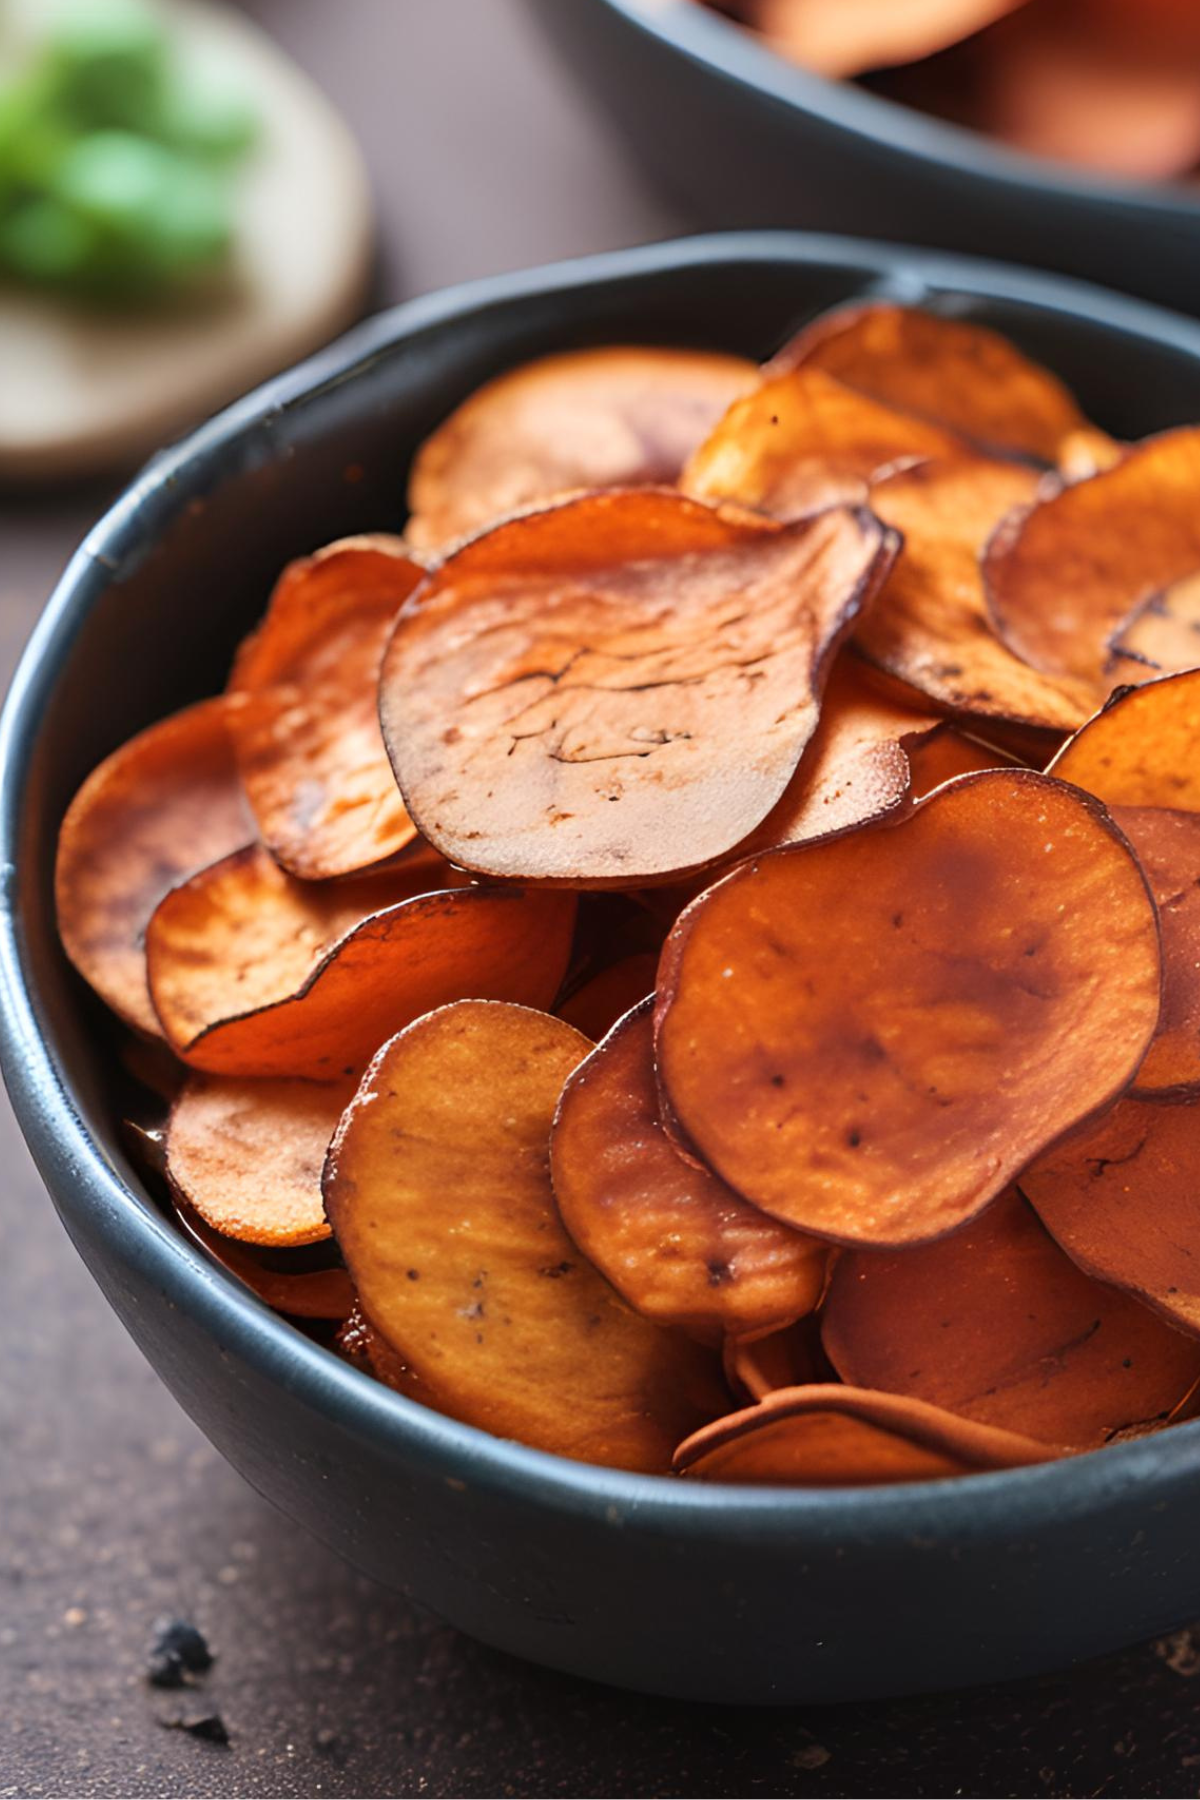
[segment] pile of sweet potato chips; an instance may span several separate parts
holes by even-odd
[[[266,1301],[386,1385],[468,1424],[582,1461],[697,1479],[813,1485],[902,1481],[1046,1462],[1157,1429],[1200,1409],[1200,427],[1121,445],[1089,421],[1059,382],[1005,340],[964,320],[877,303],[816,320],[763,369],[726,355],[620,346],[558,355],[500,377],[469,398],[417,453],[406,534],[344,540],[286,568],[223,693],[148,728],[93,772],[66,813],[57,862],[58,921],[68,956],[118,1018],[130,1137],[188,1235]]]
[[[826,79],[862,79],[874,92],[987,133],[1019,149],[1121,177],[1152,181],[1173,180],[1200,167],[1200,12],[1192,0],[708,0],[708,4],[759,33],[772,50]]]

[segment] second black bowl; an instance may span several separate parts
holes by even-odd
[[[1095,280],[1191,312],[1200,312],[1200,192],[1111,179],[1009,149],[986,136],[936,119],[847,82],[832,82],[796,67],[755,37],[694,0],[527,0],[549,36],[617,121],[638,159],[695,223],[706,227],[787,226],[855,233],[1007,258]]]

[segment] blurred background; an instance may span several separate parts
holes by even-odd
[[[140,461],[196,420],[376,308],[460,280],[714,225],[806,225],[1006,254],[1200,310],[1200,6],[1193,0],[652,0],[250,0],[235,8],[109,0],[0,0],[0,669],[5,681],[65,558]],[[613,1694],[508,1662],[364,1583],[269,1510],[225,1466],[159,1387],[69,1249],[5,1107],[0,1128],[0,1794],[822,1794],[1200,1792],[1200,1636],[1185,1632],[1110,1662],[1021,1688],[847,1710],[721,1712]],[[228,1746],[165,1729],[174,1712],[143,1680],[145,1641],[162,1613],[195,1618],[218,1654],[206,1694],[229,1728]]]

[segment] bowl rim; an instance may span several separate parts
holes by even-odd
[[[349,382],[368,379],[373,360],[424,330],[478,319],[493,307],[733,264],[860,270],[865,280],[1018,302],[1167,344],[1200,361],[1200,323],[1083,282],[974,258],[866,240],[794,231],[724,232],[639,246],[465,283],[387,309],[227,408],[149,462],[91,530],[65,569],[28,640],[0,716],[0,1060],[15,1114],[47,1187],[68,1226],[76,1213],[123,1261],[267,1380],[283,1384],[334,1425],[440,1476],[516,1502],[541,1504],[606,1526],[626,1522],[663,1537],[751,1542],[787,1540],[835,1544],[849,1531],[900,1547],[916,1530],[952,1531],[957,1540],[1008,1538],[1019,1509],[1023,1529],[1078,1516],[1162,1480],[1200,1473],[1200,1420],[1063,1462],[891,1487],[804,1489],[693,1483],[588,1465],[494,1436],[411,1401],[345,1363],[272,1312],[134,1193],[89,1127],[41,1017],[36,976],[26,957],[16,878],[17,849],[29,800],[26,779],[46,702],[58,679],[59,665],[97,597],[187,500],[186,474],[212,468],[230,446]]]
[[[927,164],[985,181],[1019,195],[1031,189],[1073,204],[1121,206],[1152,215],[1162,224],[1189,225],[1200,231],[1200,197],[1169,184],[1103,174],[1009,146],[980,131],[935,117],[903,102],[874,93],[849,80],[833,80],[793,64],[750,30],[698,0],[595,0],[629,27],[733,86],[791,110],[807,113],[856,138]]]

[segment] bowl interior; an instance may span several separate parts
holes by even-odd
[[[425,434],[480,381],[519,360],[551,350],[618,340],[699,344],[765,358],[802,322],[830,306],[878,293],[918,302],[999,328],[1065,378],[1100,425],[1130,437],[1200,417],[1200,327],[1090,289],[981,264],[794,234],[762,234],[652,248],[462,290],[389,313],[248,400],[157,460],[86,541],[47,610],[9,697],[3,749],[3,843],[16,949],[6,949],[8,990],[29,1006],[54,1080],[127,1190],[130,1210],[155,1205],[121,1148],[98,1006],[64,960],[55,934],[51,878],[58,825],[76,787],[97,761],[144,724],[222,686],[234,648],[257,619],[282,563],[344,533],[403,526],[406,465]],[[46,1074],[10,1063],[7,1074],[18,1103]]]

